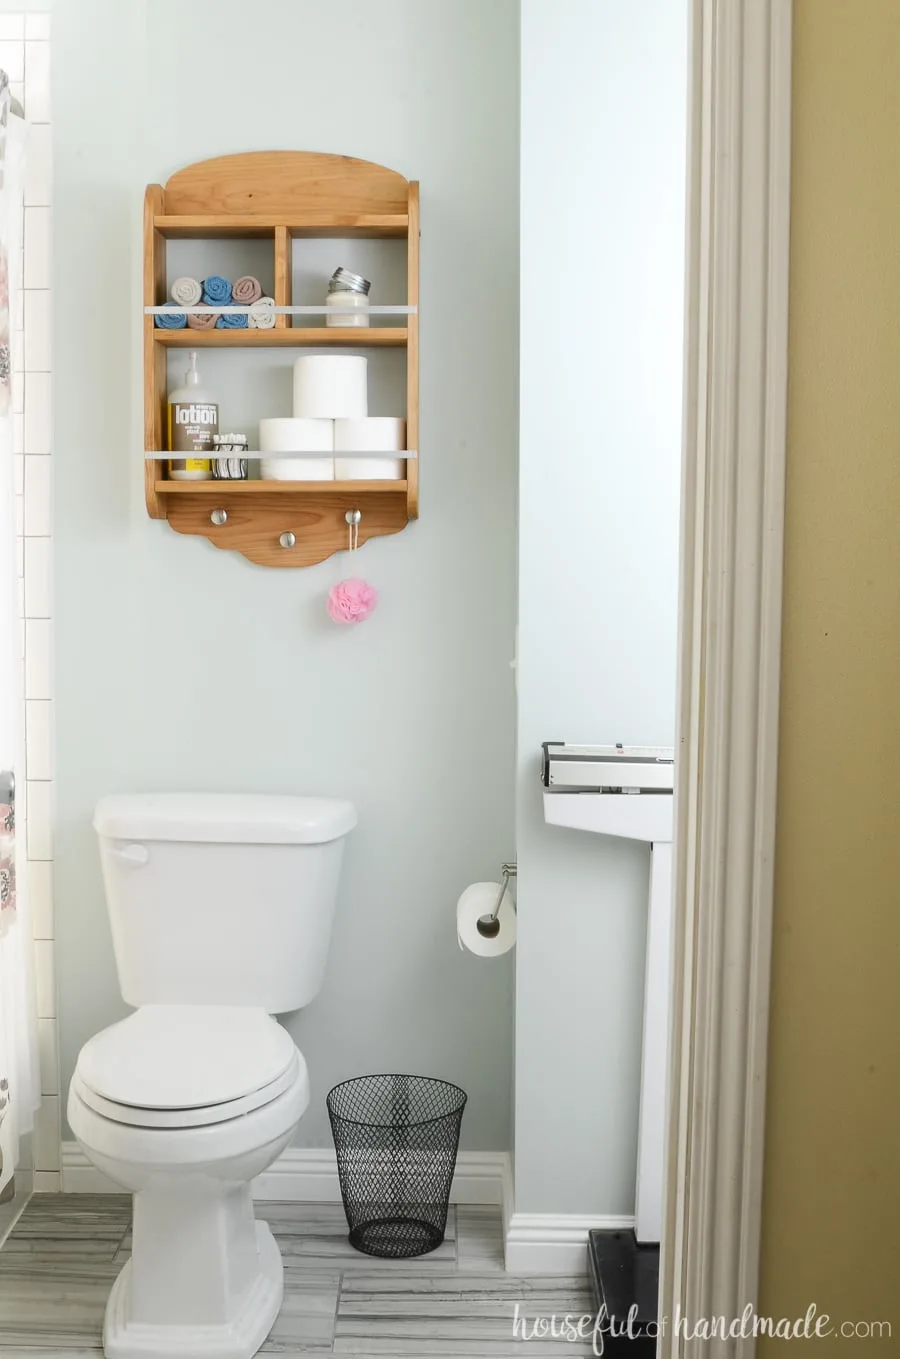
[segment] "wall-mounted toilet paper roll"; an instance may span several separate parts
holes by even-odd
[[[516,912],[508,891],[505,895],[498,914],[499,930],[495,937],[487,937],[478,930],[478,922],[484,917],[492,915],[501,891],[501,884],[497,882],[478,882],[467,887],[457,902],[457,934],[460,947],[482,957],[495,957],[507,953],[516,942]]]
[[[304,355],[295,361],[293,371],[293,416],[303,418],[362,419],[368,416],[367,389],[367,358],[363,356],[332,355]]]
[[[335,419],[335,476],[337,480],[359,479],[366,480],[389,479],[402,479],[405,474],[405,460],[394,458],[348,458],[337,456],[343,452],[403,451],[406,447],[406,420],[398,417],[369,417],[361,420]]]
[[[259,426],[259,448],[261,453],[332,453],[334,444],[334,423],[331,419],[275,418],[261,419]],[[263,480],[334,480],[334,463],[331,457],[297,458],[264,458],[260,459],[260,475]]]

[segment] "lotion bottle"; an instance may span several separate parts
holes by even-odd
[[[177,480],[203,480],[212,478],[212,466],[210,458],[214,445],[214,436],[218,431],[218,401],[200,385],[197,350],[190,353],[190,366],[185,375],[184,385],[169,392],[167,414],[168,450],[181,455],[169,461],[169,478]]]

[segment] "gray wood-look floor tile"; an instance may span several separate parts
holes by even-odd
[[[335,1352],[351,1354],[486,1355],[539,1353],[577,1356],[590,1353],[591,1301],[583,1279],[558,1277],[519,1279],[493,1273],[487,1276],[462,1272],[425,1276],[411,1270],[406,1276],[348,1275],[343,1281],[335,1334]],[[575,1328],[581,1321],[583,1340],[577,1341]],[[566,1331],[566,1317],[572,1330]]]
[[[502,1273],[504,1269],[504,1246],[501,1210],[495,1206],[476,1206],[460,1205],[457,1210],[457,1244],[459,1268],[468,1272]]]
[[[358,1269],[378,1269],[385,1273],[407,1269],[410,1262],[402,1260],[383,1260],[361,1254],[350,1245],[346,1219],[341,1205],[321,1204],[258,1203],[257,1216],[268,1221],[279,1245],[286,1269],[310,1268],[351,1272]],[[448,1218],[448,1230],[444,1241],[437,1250],[416,1260],[422,1272],[434,1272],[456,1267],[456,1211],[451,1208]]]
[[[103,1266],[88,1264],[78,1267],[66,1262],[49,1269],[25,1268],[0,1275],[0,1355],[18,1347],[100,1348],[103,1317],[108,1296],[118,1270],[110,1264]]]
[[[292,1271],[285,1269],[285,1294],[281,1311],[269,1336],[262,1348],[262,1353],[278,1353],[296,1355],[331,1353],[335,1317],[337,1308],[341,1277],[337,1272],[328,1273],[315,1270]]]

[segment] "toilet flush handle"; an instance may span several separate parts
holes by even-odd
[[[149,860],[149,851],[145,845],[133,843],[118,845],[112,845],[111,850],[112,855],[122,863],[132,867],[138,867],[146,865]]]

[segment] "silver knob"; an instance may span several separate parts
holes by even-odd
[[[291,531],[286,531],[280,535],[279,542],[282,547],[288,549],[293,548],[296,543],[296,535]]]
[[[210,519],[213,524],[217,526],[222,526],[226,524],[228,519],[228,512],[223,508],[217,508],[212,511],[210,515]]]
[[[362,515],[360,510],[356,509],[352,509],[345,512],[345,520],[348,525],[352,527],[358,526],[361,521]]]

